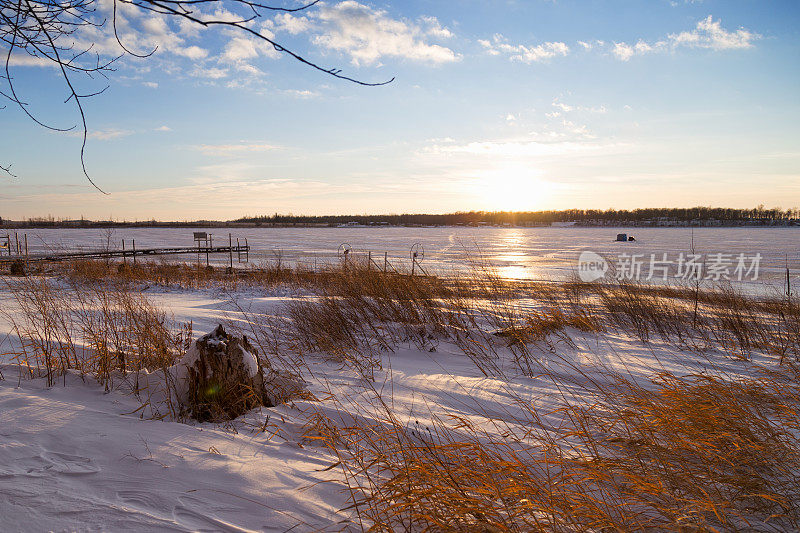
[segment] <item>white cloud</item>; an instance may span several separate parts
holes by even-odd
[[[428,35],[442,39],[448,39],[453,37],[454,35],[448,28],[441,26],[437,18],[430,16],[423,16],[419,19],[422,24],[427,26],[424,32]]]
[[[35,57],[23,52],[18,51],[12,55],[9,62],[9,66],[42,67],[57,67],[57,63],[40,57]],[[4,58],[7,57],[8,49],[0,48],[0,56]]]
[[[682,48],[702,48],[714,50],[722,50],[752,48],[754,41],[760,39],[760,35],[742,28],[735,31],[729,31],[723,28],[720,20],[716,20],[710,15],[704,19],[698,21],[694,29],[676,34],[669,34],[666,39],[653,42],[647,42],[640,39],[634,46],[624,42],[615,42],[612,53],[618,60],[627,61],[637,55],[642,55],[654,52],[660,52]]]
[[[256,45],[252,40],[240,37],[235,37],[228,42],[222,55],[223,59],[230,62],[236,62],[257,57],[259,54]]]
[[[197,67],[190,74],[195,77],[210,79],[214,80],[224,78],[229,74],[227,69],[214,68],[214,67],[209,68]]]
[[[565,112],[569,112],[574,110],[575,108],[569,105],[559,102],[557,99],[553,101],[552,106],[560,109]]]
[[[255,37],[249,36],[244,37],[230,30],[231,39],[226,43],[224,50],[218,60],[219,64],[235,68],[239,72],[246,74],[254,78],[263,75],[263,72],[249,62],[261,56],[265,56],[275,58],[279,57],[280,53],[267,43]],[[262,30],[261,34],[266,34],[271,33],[267,30]]]
[[[125,130],[114,128],[109,129],[89,131],[86,138],[98,140],[111,140],[131,135],[136,132],[129,130]],[[83,137],[83,132],[72,131],[68,134],[74,137]]]
[[[602,143],[591,139],[577,140],[551,135],[541,135],[539,139],[523,138],[516,138],[485,140],[462,143],[436,143],[423,148],[417,155],[423,160],[440,165],[455,165],[461,167],[468,173],[484,165],[495,166],[499,164],[506,165],[537,166],[547,160],[554,161],[563,160],[564,157],[588,156],[602,154],[619,153],[628,147],[622,144]]]
[[[203,59],[207,57],[209,53],[208,50],[193,45],[184,48],[178,47],[174,49],[174,52],[179,55],[195,60]]]
[[[430,42],[431,39],[446,39],[452,37],[452,31],[442,26],[435,17],[422,17],[415,22],[391,18],[386,11],[369,7],[352,0],[345,0],[334,5],[323,6],[308,15],[298,16],[286,13],[276,16],[268,26],[273,31],[294,34],[307,32],[313,34],[312,42],[324,49],[338,51],[349,55],[354,65],[370,65],[379,63],[383,58],[394,57],[433,64],[442,64],[459,60],[460,56],[448,47]]]
[[[314,98],[320,96],[320,93],[315,91],[305,90],[300,90],[290,89],[288,90],[284,90],[283,93],[296,98],[303,99],[307,99]]]
[[[242,72],[248,74],[252,76],[259,76],[264,73],[256,67],[250,64],[246,63],[239,63],[235,66],[238,72]]]
[[[206,155],[213,156],[231,156],[244,153],[263,152],[281,149],[277,146],[265,143],[246,142],[235,144],[204,144],[192,147]]]
[[[295,16],[289,13],[282,13],[273,18],[270,25],[276,31],[280,31],[289,33],[293,35],[309,31],[313,26],[313,25],[307,16]]]
[[[577,112],[581,112],[599,114],[604,114],[608,111],[606,107],[602,105],[600,106],[593,106],[569,105],[562,102],[557,98],[552,101],[552,106],[560,110],[564,113]],[[560,112],[556,112],[557,116],[561,114]]]
[[[162,125],[162,126],[155,128],[154,131],[162,132],[166,132],[171,131],[171,128],[165,125]]]
[[[706,19],[699,21],[693,31],[669,35],[670,41],[676,46],[684,46],[708,48],[716,50],[749,48],[753,46],[753,41],[762,37],[743,28],[730,32],[721,27],[721,20],[714,21],[710,14]]]
[[[564,42],[544,42],[535,46],[515,45],[509,44],[505,38],[499,34],[495,34],[491,41],[483,40],[478,41],[487,51],[491,55],[506,55],[513,61],[518,61],[530,64],[534,62],[540,62],[551,59],[558,56],[565,56],[569,54],[570,49]]]
[[[623,43],[614,43],[614,47],[613,52],[614,56],[623,61],[628,61],[634,54],[634,49],[626,43],[622,42]]]
[[[156,82],[148,81],[144,81],[146,82],[142,82],[142,85],[149,88],[158,88],[159,84]]]

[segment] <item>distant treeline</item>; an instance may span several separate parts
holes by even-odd
[[[15,228],[96,228],[119,227],[183,227],[194,228],[201,227],[206,228],[225,227],[231,224],[225,221],[209,221],[205,220],[195,221],[122,221],[75,219],[62,219],[51,217],[36,217],[17,221],[0,218],[0,227]]]
[[[232,221],[194,221],[172,222],[151,220],[131,222],[123,221],[94,221],[86,219],[57,219],[51,216],[15,221],[0,218],[0,225],[8,228],[41,227],[74,227],[78,228],[111,227],[219,227],[242,225],[335,225],[351,223],[367,225],[549,225],[555,222],[572,222],[582,225],[642,225],[675,224],[682,225],[697,224],[706,225],[710,222],[725,225],[747,224],[780,225],[800,222],[800,209],[765,208],[760,206],[752,209],[713,208],[709,207],[675,208],[649,208],[630,210],[609,210],[579,209],[522,212],[502,211],[497,212],[475,211],[444,214],[333,215],[318,216],[279,214],[268,216],[243,217]]]
[[[271,224],[341,224],[352,222],[366,225],[375,224],[408,225],[470,225],[481,224],[500,225],[504,224],[521,225],[548,225],[554,222],[605,223],[632,222],[641,223],[658,220],[684,222],[717,220],[727,223],[760,221],[765,223],[794,220],[800,218],[800,209],[768,209],[761,206],[751,209],[714,208],[708,207],[678,208],[650,208],[630,210],[595,210],[573,209],[554,211],[513,212],[509,211],[489,212],[482,211],[460,212],[445,214],[342,215],[315,216],[274,214],[270,216],[244,217],[235,221],[242,223]]]

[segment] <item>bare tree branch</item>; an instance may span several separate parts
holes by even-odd
[[[0,75],[3,87],[0,91],[0,97],[10,101],[38,125],[48,129],[61,132],[79,129],[82,139],[80,154],[81,166],[87,180],[99,191],[105,193],[91,178],[86,168],[85,153],[88,136],[88,125],[82,101],[105,91],[108,87],[89,93],[78,92],[72,77],[77,75],[92,78],[96,75],[107,77],[107,73],[114,70],[111,65],[125,54],[145,59],[155,53],[157,47],[144,53],[137,53],[124,43],[118,32],[118,3],[128,5],[207,28],[214,27],[228,28],[254,37],[276,50],[313,69],[336,78],[365,86],[381,86],[392,82],[394,78],[380,82],[368,82],[344,75],[340,69],[323,67],[252,28],[252,22],[267,12],[293,13],[306,10],[318,4],[321,0],[314,0],[295,8],[271,5],[251,0],[113,0],[111,20],[114,37],[123,51],[122,55],[104,59],[96,52],[92,52],[94,43],[76,50],[73,38],[85,29],[102,29],[108,21],[99,17],[96,7],[98,0],[0,0],[0,54],[4,53],[4,75]],[[58,69],[67,93],[65,103],[72,102],[79,116],[78,124],[68,127],[60,127],[49,124],[34,113],[18,92],[12,71],[15,59],[26,56],[27,60],[53,66]],[[215,8],[221,10],[226,7],[247,9],[248,15],[238,20],[227,20],[205,14],[200,8],[213,13]],[[1,171],[13,176],[8,167],[0,167]]]
[[[11,164],[8,164],[10,165],[4,166],[0,165],[0,171],[2,171],[7,174],[11,177],[13,178],[17,178],[18,177],[11,172]]]

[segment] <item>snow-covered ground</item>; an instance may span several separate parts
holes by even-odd
[[[381,365],[369,379],[346,366],[309,353],[305,368],[297,367],[319,401],[299,400],[278,407],[257,409],[229,424],[202,424],[146,419],[139,400],[119,389],[107,392],[91,378],[70,374],[48,389],[43,379],[22,379],[7,355],[1,360],[0,401],[0,527],[3,531],[146,530],[204,531],[335,531],[360,529],[337,469],[326,469],[338,460],[315,440],[304,437],[310,413],[321,412],[335,421],[374,416],[375,391],[390,403],[395,414],[409,424],[428,424],[435,416],[452,415],[467,417],[491,434],[513,429],[519,418],[519,399],[549,414],[566,398],[579,398],[588,379],[599,383],[612,371],[643,382],[661,370],[680,373],[703,371],[708,366],[702,358],[657,341],[646,345],[621,332],[587,333],[569,329],[570,342],[554,338],[535,354],[541,371],[524,377],[512,363],[510,355],[498,360],[502,373],[488,378],[454,345],[439,341],[433,351],[405,343],[384,354]],[[276,314],[296,292],[279,288],[266,292],[250,289],[235,293],[150,288],[144,291],[152,302],[172,314],[177,322],[192,322],[196,337],[210,331],[219,323],[235,323],[247,316]],[[715,362],[716,371],[734,375],[747,373],[753,362],[729,359]],[[9,354],[19,343],[7,320],[0,322],[0,353]],[[0,303],[8,311],[13,305],[8,292],[1,292]]]

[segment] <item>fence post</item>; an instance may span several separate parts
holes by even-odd
[[[232,236],[230,232],[229,235],[229,266],[231,270],[231,274],[232,273],[233,263],[232,256],[233,258],[232,249]]]
[[[133,264],[136,265],[136,254],[135,243],[135,239],[133,239],[132,242],[132,250]]]

